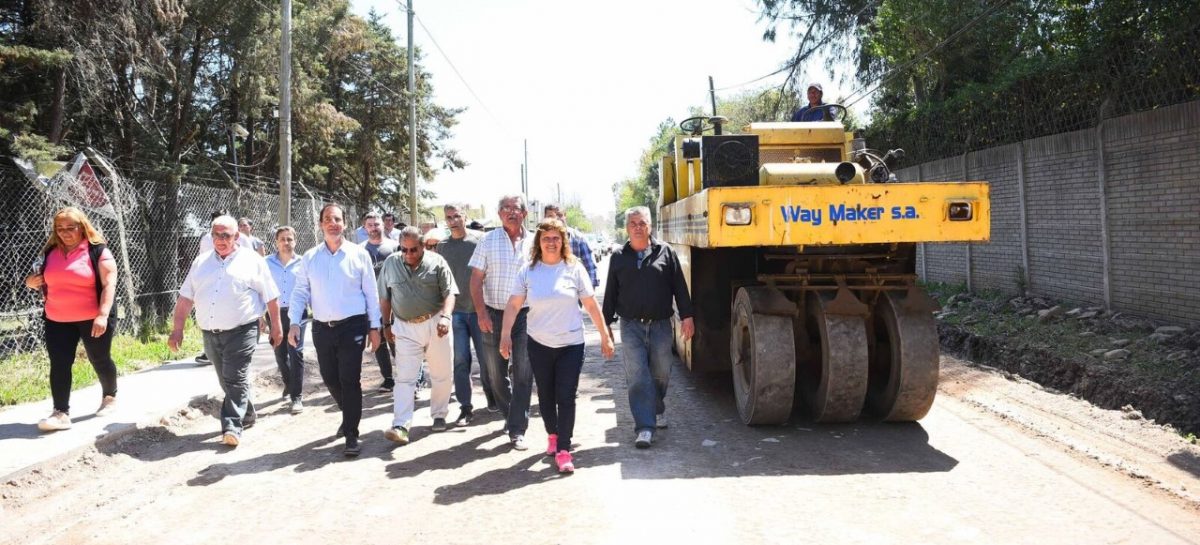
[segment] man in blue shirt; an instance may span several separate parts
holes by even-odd
[[[358,429],[362,414],[361,368],[364,344],[373,354],[379,347],[381,315],[375,274],[370,255],[363,247],[345,240],[344,208],[331,202],[322,208],[319,215],[323,242],[305,252],[295,273],[295,284],[289,302],[289,344],[299,348],[300,326],[305,308],[311,305],[312,338],[322,379],[343,415],[337,435],[345,437],[344,456],[357,457],[361,452]]]
[[[281,323],[283,331],[290,331],[290,296],[295,284],[295,272],[300,264],[300,257],[295,254],[295,229],[289,226],[276,227],[275,240],[277,252],[265,257],[272,277],[280,292],[279,298]],[[308,315],[306,310],[302,312],[297,346],[292,346],[286,342],[282,342],[274,348],[277,365],[284,383],[284,401],[290,401],[290,412],[295,415],[303,411],[302,397],[304,374],[303,347]],[[260,322],[260,329],[264,328]]]
[[[827,120],[827,116],[832,116],[822,101],[823,91],[821,84],[813,82],[809,84],[807,88],[807,97],[809,104],[796,111],[791,118],[791,122],[817,122]]]

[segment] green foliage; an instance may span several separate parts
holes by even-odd
[[[668,118],[659,124],[655,134],[651,137],[639,160],[637,175],[623,180],[613,186],[616,197],[616,205],[613,222],[614,227],[620,232],[624,232],[623,211],[635,206],[648,206],[656,216],[659,189],[660,157],[671,152],[675,135],[678,131],[674,119]]]
[[[49,384],[49,360],[44,352],[20,353],[0,360],[0,369],[5,370],[0,375],[0,406],[9,405],[44,399],[50,395]],[[172,356],[166,345],[166,333],[160,333],[141,341],[134,336],[116,335],[113,340],[111,353],[119,373],[123,375],[161,364]],[[72,373],[72,391],[94,384],[98,380],[92,367],[86,364],[87,356],[81,343],[77,348],[76,361]],[[190,319],[186,326],[180,354],[186,356],[195,355],[203,350],[201,332]]]
[[[571,204],[565,206],[564,211],[567,220],[567,224],[581,232],[588,233],[594,231],[594,227],[590,218],[587,217],[586,213],[579,204]]]
[[[847,0],[760,0],[769,39],[779,39],[782,30],[797,43],[794,70],[786,88],[796,89],[800,77],[811,72],[812,58],[824,57],[827,67],[854,64],[857,89],[850,93],[852,103],[869,97],[875,111],[864,135],[879,146],[904,147],[912,163],[1054,133],[1094,126],[1099,119],[1200,98],[1200,59],[1194,53],[1200,46],[1200,14],[1191,0],[1110,0],[1103,2],[1080,2],[1076,0]]]
[[[88,144],[112,158],[131,177],[159,178],[183,165],[193,177],[232,181],[235,171],[244,180],[273,180],[278,172],[278,126],[280,42],[278,3],[261,0],[148,0],[136,2],[79,2],[64,0],[17,0],[0,6],[0,152],[46,157]],[[375,13],[364,19],[350,13],[349,0],[307,0],[294,3],[292,42],[293,174],[309,187],[347,195],[360,207],[405,209],[409,157],[416,154],[420,181],[431,183],[439,170],[462,168],[467,164],[447,143],[461,110],[435,104],[431,75],[417,63],[415,96],[407,95],[407,52]],[[409,149],[409,103],[417,104],[417,150]],[[232,138],[229,128],[236,122],[248,131],[246,138]]]

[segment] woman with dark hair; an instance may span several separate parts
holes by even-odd
[[[595,300],[591,281],[583,265],[570,251],[569,235],[564,224],[556,219],[547,219],[538,225],[531,251],[530,261],[519,269],[504,315],[499,352],[506,358],[510,357],[512,349],[511,331],[518,313],[528,303],[527,331],[529,360],[535,377],[541,414],[548,436],[547,455],[552,455],[560,473],[571,473],[575,469],[570,451],[575,418],[575,399],[584,356],[584,334],[583,323],[577,306],[580,301],[600,333],[602,354],[607,359],[613,356],[614,346]]]
[[[78,344],[82,341],[88,358],[100,380],[103,398],[96,415],[103,416],[113,411],[117,389],[117,369],[111,357],[113,329],[108,323],[115,295],[116,264],[103,236],[96,230],[82,211],[72,206],[57,211],[53,219],[53,228],[43,249],[39,272],[27,277],[25,283],[31,289],[40,290],[44,296],[44,337],[50,361],[50,379],[53,402],[53,414],[37,423],[41,431],[56,431],[70,428],[69,404],[72,382],[72,370]]]

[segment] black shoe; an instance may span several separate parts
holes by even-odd
[[[252,419],[243,419],[243,423],[242,428],[244,430],[252,428],[256,423],[258,419],[254,418]]]
[[[498,406],[494,404],[489,404],[487,407],[487,411],[493,413],[499,412],[499,410],[500,410]]]
[[[443,418],[435,418],[431,427],[431,430],[435,432],[441,432],[447,430],[446,420]]]
[[[471,409],[462,409],[457,419],[455,420],[454,425],[458,427],[470,425],[472,420],[473,414]]]
[[[344,425],[339,425],[339,426],[336,432],[336,438],[341,438],[345,436],[344,427]]]
[[[361,444],[357,438],[347,438],[344,450],[344,456],[351,458],[358,457],[361,452]]]
[[[196,356],[194,360],[197,365],[209,365],[212,363],[205,353],[203,353],[197,356]]]
[[[395,384],[393,379],[384,379],[384,380],[380,387],[379,386],[379,391],[384,392],[391,392],[394,390]]]

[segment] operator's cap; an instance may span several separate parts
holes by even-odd
[[[814,88],[819,91],[823,93],[823,89],[820,83],[814,82],[812,82],[808,84],[807,88],[812,89],[810,88]]]

